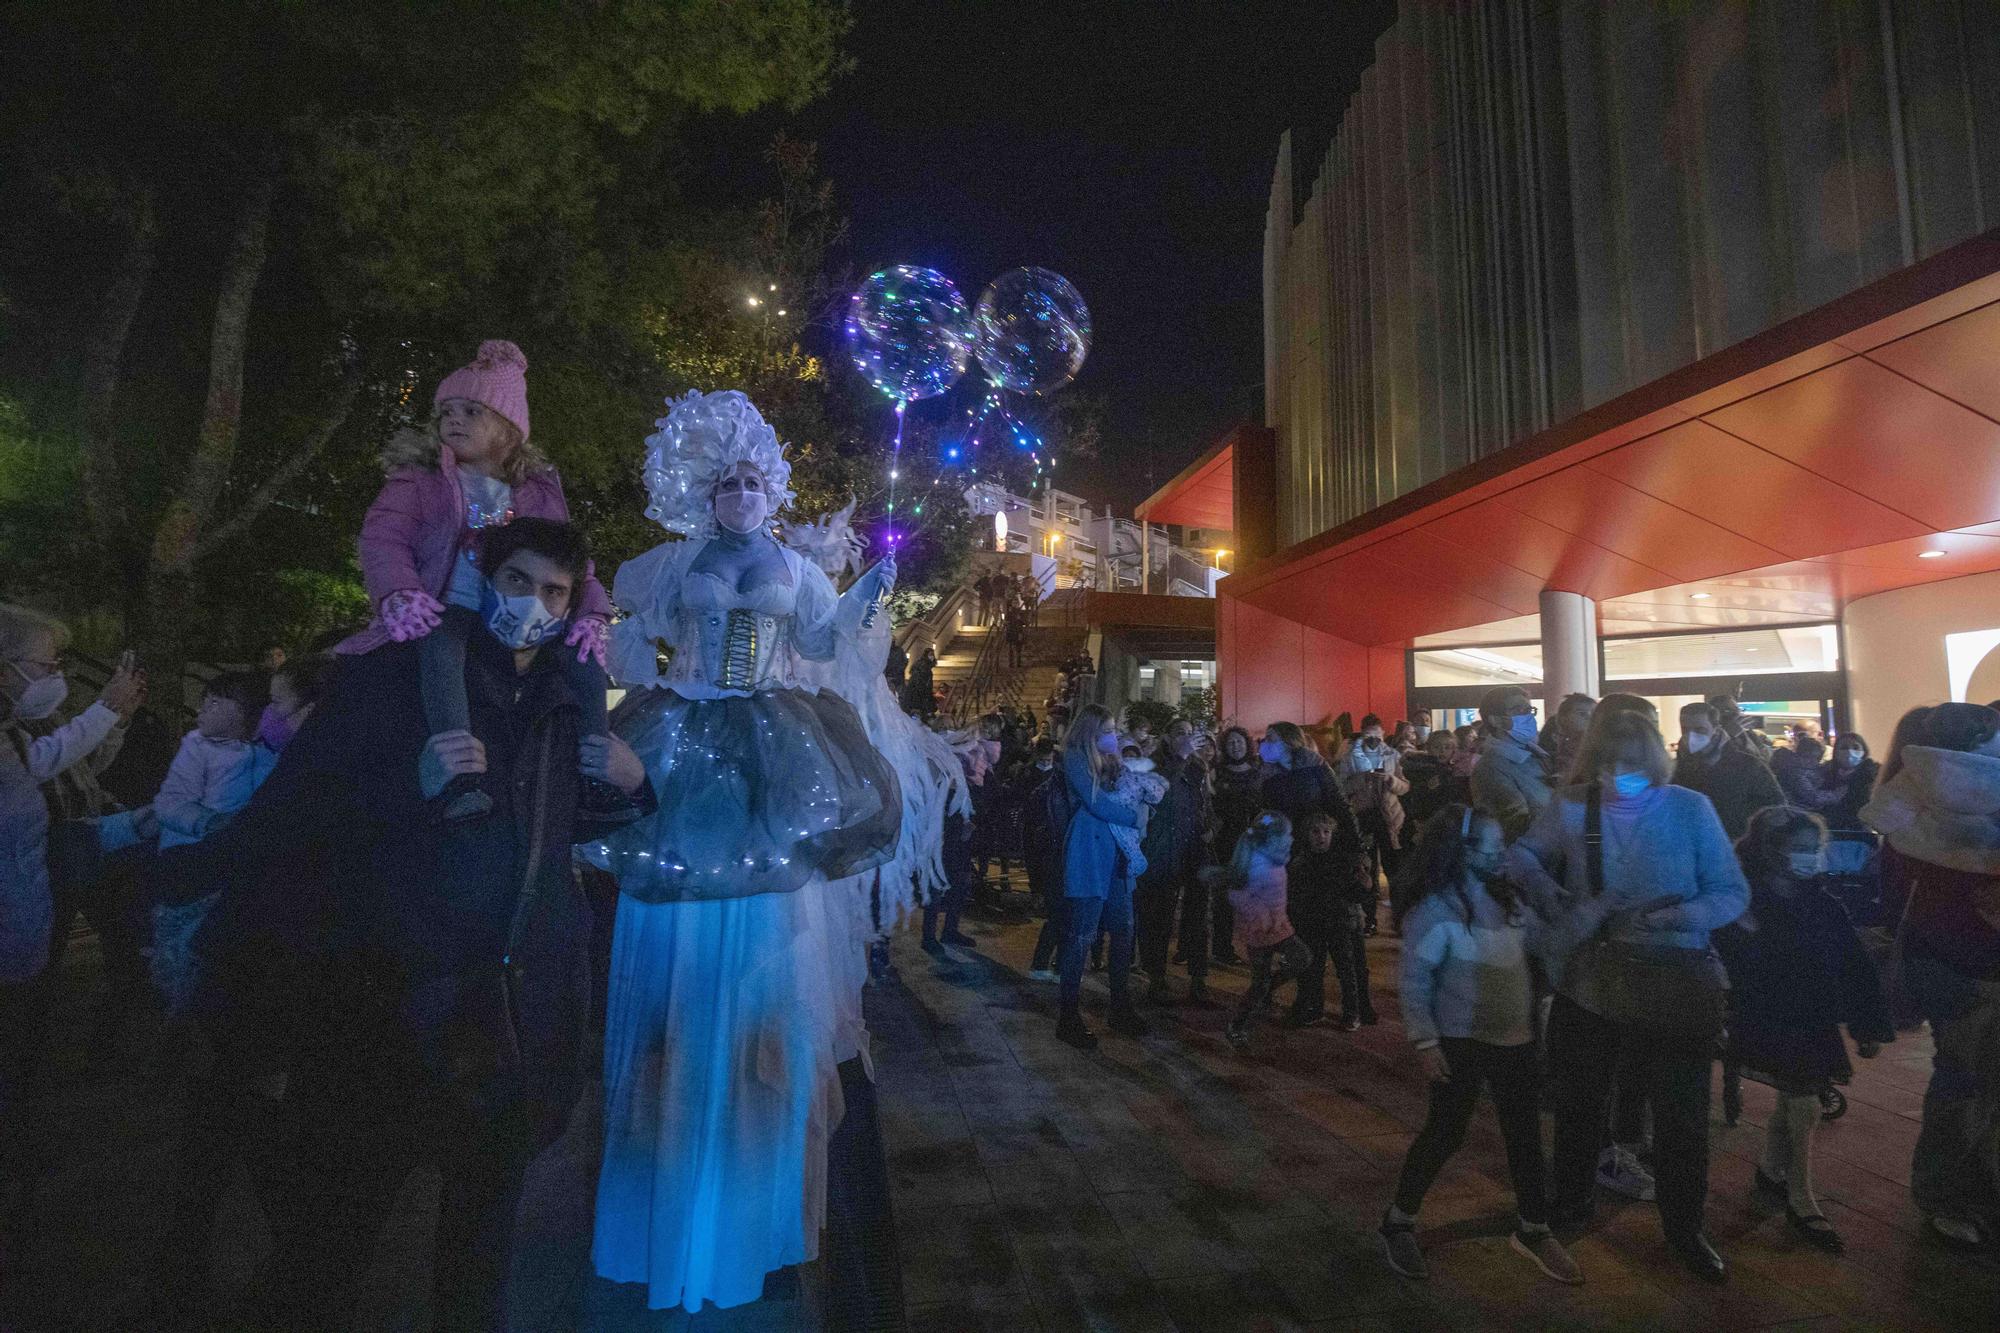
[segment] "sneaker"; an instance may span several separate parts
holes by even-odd
[[[1364,1026],[1374,1026],[1379,1024],[1380,1020],[1376,1012],[1371,1007],[1362,1009],[1359,1015],[1359,1023]]]
[[[1325,1025],[1330,1021],[1325,1014],[1310,1014],[1293,1012],[1287,1014],[1281,1021],[1281,1025],[1287,1028],[1300,1029]]]
[[[1653,1201],[1655,1197],[1655,1181],[1631,1150],[1622,1145],[1613,1144],[1601,1153],[1596,1179],[1600,1186],[1620,1195],[1643,1202]]]
[[[1082,1051],[1095,1051],[1098,1047],[1098,1038],[1085,1025],[1079,1015],[1065,1015],[1059,1019],[1056,1034],[1060,1040]]]
[[[1415,1239],[1413,1224],[1390,1222],[1386,1217],[1378,1228],[1378,1236],[1382,1243],[1386,1262],[1393,1271],[1406,1278],[1417,1281],[1427,1281],[1429,1276],[1428,1267],[1420,1247]]]
[[[1219,1007],[1217,1002],[1211,998],[1208,992],[1205,978],[1197,977],[1190,979],[1185,1001],[1187,1006],[1200,1009],[1213,1009]]]
[[[945,944],[968,949],[977,949],[978,945],[974,938],[958,930],[946,930],[941,933],[939,938]]]
[[[1351,1015],[1343,1015],[1338,1021],[1339,1030],[1349,1033],[1358,1031],[1361,1025],[1361,1021],[1358,1017]]]
[[[1148,1003],[1165,1005],[1173,1003],[1173,991],[1170,981],[1164,974],[1151,979],[1147,989],[1146,999]]]
[[[921,942],[921,947],[925,952],[934,956],[942,955],[945,951],[943,945],[937,939],[927,938]]]
[[[1250,1041],[1246,1023],[1233,1020],[1225,1027],[1225,1036],[1230,1045],[1239,1050],[1246,1049]]]
[[[1059,974],[1054,970],[1047,968],[1036,968],[1029,971],[1027,975],[1032,980],[1048,983],[1057,983],[1060,979]]]
[[[1968,1252],[1979,1249],[1983,1242],[1981,1230],[1976,1223],[1964,1219],[1932,1214],[1927,1220],[1927,1232],[1932,1239],[1948,1248]]]
[[[1130,1038],[1137,1038],[1145,1035],[1149,1029],[1143,1018],[1130,1005],[1122,1005],[1111,1008],[1108,1017],[1108,1025],[1113,1031]]]
[[[1510,1239],[1510,1248],[1530,1260],[1546,1276],[1553,1280],[1570,1285],[1581,1285],[1584,1280],[1583,1274],[1573,1259],[1552,1233],[1546,1230],[1531,1232],[1516,1230]]]

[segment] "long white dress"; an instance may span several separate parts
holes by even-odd
[[[714,576],[688,572],[702,541],[665,545],[621,568],[613,597],[631,613],[613,632],[613,676],[634,689],[613,716],[613,727],[646,762],[662,811],[584,852],[620,878],[605,1053],[605,1152],[597,1201],[593,1264],[604,1278],[646,1284],[651,1307],[731,1306],[757,1299],[768,1271],[815,1258],[826,1200],[826,1145],[843,1112],[837,1064],[857,1052],[858,990],[855,897],[897,852],[902,802],[895,774],[870,744],[851,705],[801,679],[800,662],[836,653],[835,617],[859,618],[855,599],[838,599],[824,573],[787,551],[789,581],[740,592]],[[656,668],[655,639],[674,649],[664,677]]]

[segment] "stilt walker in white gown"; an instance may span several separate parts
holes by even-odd
[[[894,558],[885,558],[840,596],[822,570],[772,539],[769,518],[790,500],[790,468],[773,431],[741,392],[679,398],[647,443],[648,515],[688,540],[667,542],[619,569],[612,598],[628,615],[612,631],[611,674],[631,690],[611,722],[647,766],[660,809],[584,853],[619,879],[605,1056],[605,1143],[592,1252],[597,1273],[612,1281],[646,1283],[652,1308],[738,1305],[758,1298],[767,1272],[816,1257],[826,1198],[826,1145],[843,1112],[837,1064],[855,1053],[858,1002],[852,894],[868,892],[875,869],[897,858],[904,802],[896,769],[871,742],[853,703],[802,675],[802,663],[834,661],[894,582]]]

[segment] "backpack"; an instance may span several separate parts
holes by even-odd
[[[1075,804],[1062,766],[1058,765],[1030,793],[1023,810],[1024,849],[1028,855],[1040,855],[1048,858],[1057,874],[1061,873],[1065,851],[1067,830],[1075,811]]]

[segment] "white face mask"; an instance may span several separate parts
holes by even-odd
[[[762,491],[741,490],[717,493],[714,504],[716,519],[723,528],[740,535],[748,535],[759,531],[764,525],[769,513],[768,497]]]
[[[1791,875],[1799,879],[1811,879],[1823,875],[1826,870],[1826,859],[1823,851],[1803,852],[1788,852],[1788,862]]]
[[[1259,756],[1264,762],[1275,764],[1281,762],[1286,754],[1286,748],[1282,742],[1268,739],[1260,742],[1258,749]]]
[[[1837,758],[1840,766],[1846,768],[1858,766],[1863,756],[1861,751],[1847,749],[1842,749],[1837,752]]]
[[[1703,752],[1708,746],[1711,739],[1711,733],[1705,732],[1689,732],[1684,735],[1683,742],[1683,747],[1685,751],[1692,754]]]
[[[1420,743],[1426,741],[1432,733],[1432,727],[1420,724],[1413,724],[1412,730],[1415,740]]]
[[[66,677],[59,671],[31,681],[18,665],[10,662],[9,667],[26,682],[26,687],[14,704],[15,715],[22,720],[37,721],[48,718],[58,710],[67,698],[68,688]]]
[[[1115,731],[1108,729],[1099,734],[1097,741],[1097,747],[1101,752],[1112,755],[1118,755],[1121,749],[1120,740]]]
[[[562,633],[566,623],[565,618],[554,614],[533,594],[510,597],[502,596],[489,580],[482,590],[481,613],[486,627],[496,640],[511,649],[520,650],[538,646]]]

